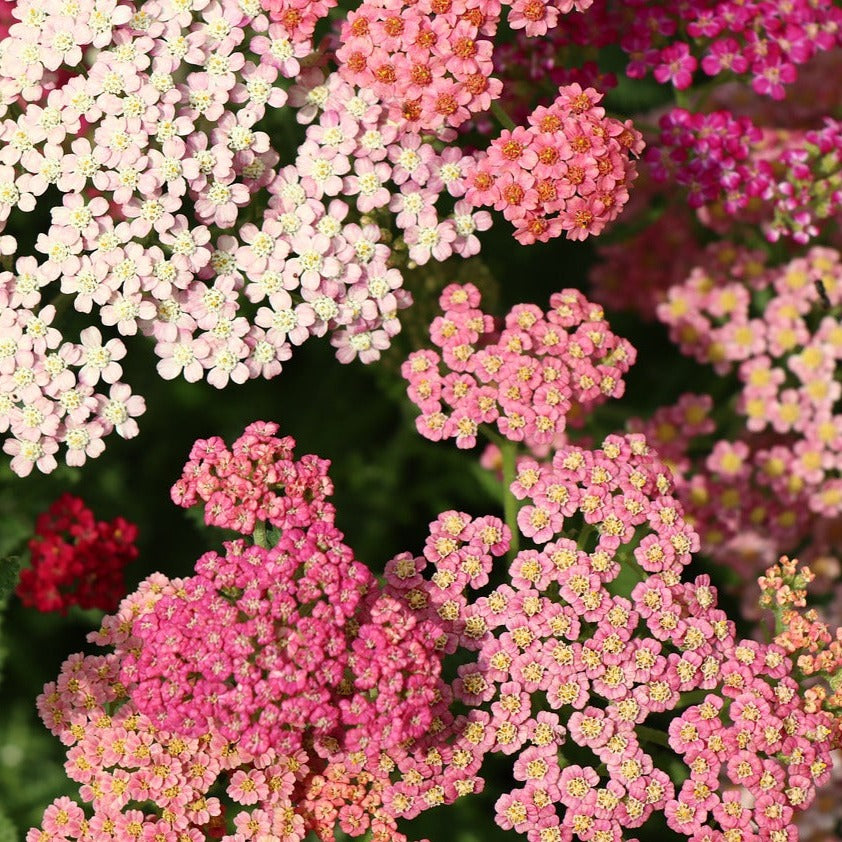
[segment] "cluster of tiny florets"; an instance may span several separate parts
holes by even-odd
[[[469,173],[466,199],[476,206],[492,206],[514,224],[516,238],[523,244],[546,241],[564,233],[568,239],[581,240],[600,233],[608,222],[616,218],[628,200],[628,189],[638,174],[632,157],[643,150],[642,136],[630,124],[607,116],[599,104],[602,94],[575,83],[561,87],[552,105],[539,107],[528,116],[529,125],[503,131]]]
[[[418,595],[423,570],[433,563],[432,581],[445,591],[438,602],[459,625],[466,648],[477,650],[476,661],[459,666],[454,697],[474,710],[464,733],[470,741],[511,757],[517,786],[496,801],[496,822],[541,842],[573,839],[618,841],[657,811],[663,813],[669,827],[697,842],[728,839],[786,842],[793,813],[806,808],[830,773],[831,719],[802,705],[784,649],[737,639],[706,575],[687,582],[682,573],[699,543],[671,492],[670,469],[650,452],[642,436],[611,436],[596,450],[562,446],[547,464],[522,458],[511,491],[524,502],[518,516],[519,531],[537,546],[523,550],[512,560],[506,583],[468,603],[461,591],[467,573],[485,583],[469,516],[449,513],[447,529],[435,528],[423,558],[386,571],[393,586]],[[682,786],[675,785],[647,746],[662,739],[649,717],[684,707],[669,728],[668,743],[688,768]],[[408,600],[424,616],[427,596]],[[573,762],[564,753],[571,742],[577,746]],[[501,528],[486,543],[506,537]]]
[[[135,542],[138,528],[121,517],[109,522],[96,519],[93,513],[80,498],[64,493],[36,520],[34,534],[28,543],[30,565],[21,572],[16,592],[24,604],[40,611],[66,611],[70,606],[113,611],[125,593],[124,568],[139,555]]]
[[[342,76],[353,84],[373,91],[389,108],[391,118],[415,129],[429,131],[457,128],[472,116],[488,110],[492,102],[500,96],[503,85],[494,75],[494,41],[502,12],[501,3],[454,0],[424,0],[418,3],[388,3],[377,1],[363,3],[348,15],[342,27],[342,44],[336,54]],[[588,9],[592,0],[512,0],[508,18],[512,30],[524,29],[528,35],[542,35],[558,24],[560,15]]]
[[[839,361],[842,357],[842,325],[835,310],[842,302],[842,265],[838,251],[826,248],[816,248],[784,265],[756,272],[747,282],[740,279],[717,282],[701,269],[694,270],[685,283],[672,288],[657,312],[681,350],[702,362],[711,362],[721,375],[736,369],[741,385],[736,411],[744,417],[748,433],[767,433],[766,445],[751,461],[747,444],[733,444],[731,455],[712,453],[709,459],[713,467],[723,468],[732,483],[755,466],[761,479],[776,495],[804,497],[810,510],[824,517],[836,517],[842,510],[842,479],[837,456],[842,435],[842,418],[837,409],[842,390],[839,380]]]
[[[837,6],[805,0],[783,3],[771,0],[747,3],[740,0],[707,0],[690,3],[655,3],[644,0],[616,3],[611,0],[595,0],[587,15],[567,16],[548,35],[560,48],[570,45],[601,47],[619,45],[629,58],[625,71],[630,78],[642,78],[651,73],[659,83],[672,85],[679,90],[689,89],[700,70],[707,77],[736,76],[744,89],[748,80],[756,93],[777,100],[784,99],[789,85],[796,81],[800,68],[816,55],[839,46],[842,29],[842,13]]]
[[[842,207],[842,124],[826,116],[823,127],[809,130],[763,129],[746,116],[737,116],[725,110],[694,114],[676,107],[661,118],[658,145],[650,147],[646,155],[653,176],[660,181],[673,181],[687,188],[689,204],[695,208],[714,206],[726,215],[739,219],[755,216],[770,240],[775,241],[785,235],[803,244],[818,236],[826,222],[835,218]]]
[[[313,46],[289,35],[289,23],[273,23],[256,2],[122,4],[88,0],[70,17],[61,4],[21,4],[0,50],[0,119],[0,230],[20,231],[20,222],[36,207],[49,209],[49,222],[28,255],[10,235],[2,238],[0,253],[13,257],[11,270],[0,273],[0,431],[12,431],[4,446],[17,473],[53,470],[60,444],[72,466],[101,453],[105,434],[133,435],[144,402],[119,381],[125,348],[120,338],[103,339],[96,326],[83,330],[80,343],[64,339],[54,300],[62,297],[100,326],[126,337],[141,333],[153,340],[162,378],[204,379],[219,388],[251,378],[276,376],[295,348],[310,337],[330,334],[340,360],[374,361],[400,328],[396,313],[412,303],[393,255],[394,224],[415,264],[479,250],[476,232],[490,226],[489,214],[464,203],[464,155],[389,124],[387,111],[371,93],[301,62]],[[303,142],[277,149],[285,125],[297,139],[296,122],[307,125]],[[95,388],[101,379],[111,391]]]
[[[217,436],[195,442],[181,476],[171,490],[172,501],[185,508],[203,503],[205,523],[250,535],[261,521],[280,530],[295,528],[314,521],[333,522],[335,511],[327,497],[332,494],[333,486],[327,474],[329,462],[313,455],[307,455],[299,459],[293,459],[294,439],[277,436],[278,424],[266,422],[255,422],[247,427],[229,449],[222,438]]]
[[[547,312],[534,305],[518,305],[509,312],[499,330],[492,317],[480,311],[481,296],[474,285],[446,287],[439,301],[444,314],[433,321],[429,335],[441,352],[419,351],[411,354],[402,369],[411,400],[423,411],[416,424],[422,435],[433,440],[454,438],[458,447],[473,447],[481,424],[493,425],[508,439],[533,445],[547,444],[566,428],[568,417],[612,397],[619,397],[625,388],[622,378],[636,358],[633,346],[610,331],[601,307],[588,302],[580,292],[568,289],[553,295]]]

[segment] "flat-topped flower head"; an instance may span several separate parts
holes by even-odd
[[[477,206],[492,206],[514,224],[516,240],[524,244],[546,241],[563,233],[568,239],[581,240],[600,233],[606,225],[617,217],[628,199],[628,189],[638,174],[632,157],[640,154],[643,148],[642,136],[631,124],[606,116],[604,108],[598,105],[603,96],[595,90],[573,83],[559,88],[557,96],[550,106],[540,106],[528,116],[528,126],[502,131],[469,173],[466,200]]]
[[[480,424],[492,424],[508,439],[534,445],[549,444],[566,428],[570,414],[586,411],[611,397],[620,397],[624,390],[623,376],[635,360],[635,348],[611,331],[600,306],[587,301],[576,289],[553,294],[548,311],[533,305],[517,305],[498,324],[480,309],[480,292],[470,284],[447,286],[439,300],[443,313],[432,322],[429,336],[442,353],[423,351],[412,353],[402,367],[410,398],[423,412],[416,423],[421,434],[434,440],[454,438],[458,447],[469,448],[475,444]]]
[[[491,225],[489,213],[450,200],[462,196],[466,155],[393,125],[388,107],[373,94],[302,60],[314,52],[313,28],[331,6],[229,1],[124,4],[89,0],[69,15],[61,4],[22,12],[0,49],[0,230],[39,207],[49,216],[30,253],[4,236],[2,253],[15,255],[10,271],[0,272],[0,428],[16,474],[54,470],[61,455],[74,467],[102,453],[106,434],[132,437],[146,405],[121,382],[122,336],[144,335],[154,341],[158,373],[165,379],[206,380],[217,388],[278,375],[296,347],[311,337],[328,335],[341,362],[377,360],[400,329],[398,313],[413,301],[403,287],[400,266],[478,253],[478,233]],[[79,342],[64,339],[55,296],[87,316]],[[289,146],[286,132],[266,132],[264,119],[301,122],[304,139]],[[393,249],[397,234],[409,249]]]
[[[457,616],[463,646],[477,651],[475,659],[459,666],[454,698],[474,710],[464,734],[513,759],[512,773],[517,785],[496,800],[496,824],[533,838],[577,839],[593,830],[602,839],[621,840],[659,811],[673,831],[697,841],[704,827],[723,835],[732,829],[737,804],[745,831],[768,839],[804,808],[828,776],[835,731],[832,719],[800,696],[784,647],[738,639],[707,576],[689,578],[684,571],[699,543],[673,493],[670,468],[650,451],[643,436],[609,436],[598,449],[560,447],[546,464],[525,460],[513,489],[523,503],[518,516],[519,532],[534,545],[515,555],[504,583],[468,602],[464,562],[475,557],[476,521],[458,512],[445,512],[432,527],[424,557],[395,559],[386,572],[393,585],[416,597],[409,603],[418,616]],[[683,782],[674,783],[653,747],[666,742],[684,761]],[[440,595],[431,603],[421,597],[425,571],[431,564]],[[670,717],[667,734],[659,730],[666,714]]]

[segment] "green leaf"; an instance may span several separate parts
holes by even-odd
[[[18,557],[14,556],[0,559],[0,603],[4,602],[9,595],[13,592],[17,584],[21,565]]]
[[[15,826],[0,807],[0,842],[17,842],[20,837]]]

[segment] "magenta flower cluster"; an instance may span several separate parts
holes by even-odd
[[[575,83],[561,87],[552,105],[539,107],[528,116],[529,126],[502,131],[469,174],[466,199],[476,206],[492,206],[514,225],[516,239],[523,244],[545,241],[564,233],[568,239],[581,240],[600,233],[608,222],[616,218],[628,200],[628,189],[638,173],[631,155],[639,155],[643,149],[643,138],[628,121],[623,122],[606,116],[604,108],[598,105],[603,96],[596,91]]]
[[[338,747],[345,752],[363,752],[373,765],[382,752],[425,733],[433,717],[440,668],[429,633],[411,621],[399,604],[380,593],[372,573],[354,558],[331,522],[313,521],[303,528],[287,530],[270,550],[236,541],[227,544],[224,556],[210,551],[197,562],[195,575],[181,582],[178,593],[162,598],[132,626],[139,655],[128,654],[121,663],[121,681],[133,685],[132,697],[139,710],[161,729],[195,738],[214,731],[257,757],[270,749],[290,755],[309,747],[326,757]]]
[[[561,47],[571,44],[583,46],[620,46],[629,58],[625,73],[632,78],[642,78],[651,73],[658,82],[683,90],[688,89],[700,72],[709,77],[735,76],[749,81],[755,93],[779,100],[784,98],[787,86],[796,80],[799,68],[820,52],[833,50],[840,42],[842,11],[836,5],[804,0],[782,3],[775,0],[703,0],[691,3],[654,2],[643,0],[616,3],[611,0],[595,0],[587,15],[567,16],[549,35]]]
[[[826,116],[823,127],[807,131],[789,130],[775,132],[761,129],[747,116],[738,117],[725,110],[695,114],[676,108],[661,117],[659,143],[647,151],[646,158],[654,178],[660,181],[673,181],[687,188],[689,204],[696,209],[715,204],[730,217],[744,217],[747,211],[758,217],[767,236],[773,242],[786,235],[802,244],[818,236],[822,226],[842,210],[842,124]]]
[[[433,321],[429,336],[442,353],[426,350],[412,353],[402,367],[409,397],[423,413],[415,422],[420,433],[430,440],[455,439],[457,447],[468,448],[475,445],[480,424],[494,425],[504,437],[531,445],[549,444],[567,427],[568,417],[624,393],[623,377],[635,360],[635,348],[610,330],[600,306],[590,303],[577,290],[565,290],[552,296],[546,312],[534,305],[518,305],[509,312],[501,326],[480,310],[481,296],[475,285],[449,285],[439,298],[443,314]]]

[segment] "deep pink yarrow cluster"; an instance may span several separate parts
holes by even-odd
[[[586,15],[566,16],[547,35],[560,49],[570,45],[585,47],[619,45],[629,58],[625,73],[631,78],[642,78],[651,73],[660,84],[672,84],[678,91],[689,88],[700,71],[708,77],[735,75],[744,84],[747,79],[757,94],[780,100],[786,95],[786,87],[795,81],[802,66],[819,53],[833,50],[840,42],[842,15],[838,6],[806,0],[782,3],[775,0],[748,2],[741,0],[700,0],[690,3],[655,2],[643,0],[616,3],[611,0],[595,0]]]
[[[649,147],[645,156],[654,178],[660,181],[673,181],[688,188],[688,201],[695,209],[714,204],[730,217],[744,217],[748,209],[761,225],[769,240],[775,241],[786,235],[803,244],[818,236],[826,221],[837,216],[842,204],[842,123],[826,116],[821,127],[808,130],[762,129],[746,116],[736,116],[729,111],[719,110],[708,113],[692,113],[677,107],[661,117],[658,145]]]
[[[171,580],[157,573],[140,585],[90,639],[114,650],[105,655],[71,657],[37,702],[44,722],[69,748],[66,768],[93,814],[64,797],[45,812],[43,830],[31,829],[27,842],[57,839],[176,837],[197,842],[210,833],[229,842],[268,836],[298,842],[311,830],[331,840],[336,826],[354,837],[370,832],[377,842],[405,839],[396,829],[396,815],[406,808],[407,792],[426,787],[415,811],[450,802],[483,786],[477,775],[484,750],[464,738],[467,719],[456,719],[449,710],[454,691],[441,679],[441,657],[459,643],[449,605],[437,598],[441,586],[426,581],[411,594],[378,583],[368,568],[356,561],[335,526],[322,473],[308,483],[310,458],[293,459],[291,438],[276,438],[277,424],[260,422],[250,425],[228,453],[213,439],[197,442],[189,467],[200,463],[216,483],[230,484],[233,498],[243,492],[245,471],[223,473],[222,462],[249,462],[248,482],[264,496],[287,501],[285,515],[268,515],[278,534],[259,528],[254,534],[271,548],[238,539],[226,544],[224,555],[209,551],[198,562],[193,577]],[[475,587],[488,573],[505,537],[497,518],[478,519],[474,525]],[[232,516],[226,525],[250,533],[255,527]],[[282,476],[256,470],[269,464],[282,467]],[[430,610],[422,617],[418,593]]]

